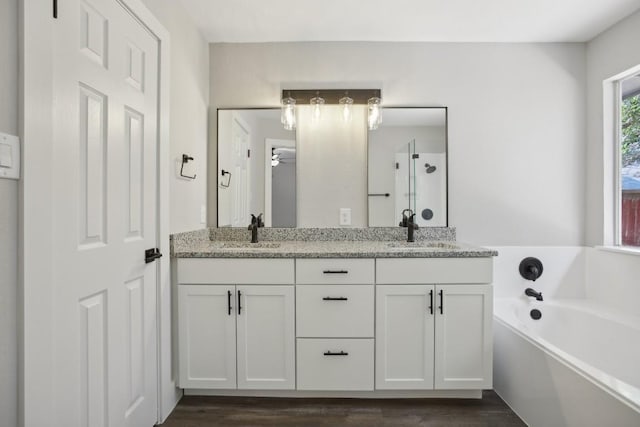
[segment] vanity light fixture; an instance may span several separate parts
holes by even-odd
[[[353,118],[353,105],[366,105],[368,113],[367,118],[368,128],[372,130],[376,129],[381,123],[381,89],[320,89],[283,89],[282,94],[281,107],[282,105],[281,121],[286,130],[291,130],[296,128],[296,114],[295,109],[296,105],[310,105],[312,109],[311,116],[312,121],[316,122],[320,119],[322,106],[326,104],[334,105],[338,105],[342,107],[342,114],[345,122],[350,122]]]
[[[321,106],[325,104],[325,99],[320,96],[319,91],[317,91],[316,96],[310,99],[310,104],[312,108],[312,119],[315,123],[316,122],[320,119],[321,113]]]
[[[342,108],[343,118],[345,122],[350,122],[352,118],[352,105],[354,102],[353,98],[349,97],[348,95],[348,91],[346,91],[345,96],[339,99],[339,103]]]
[[[380,105],[381,101],[380,97],[372,97],[367,101],[368,111],[368,130],[374,130],[378,128],[382,121]]]
[[[283,97],[281,101],[281,122],[286,130],[291,130],[295,129],[296,125],[296,111],[295,113],[296,100],[288,93],[287,97]]]

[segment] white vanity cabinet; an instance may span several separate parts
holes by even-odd
[[[492,384],[492,264],[491,258],[435,259],[377,259],[376,279],[376,389],[431,389],[442,390],[491,388]]]
[[[236,389],[284,390],[295,388],[295,290],[293,284],[293,260],[242,260],[180,259],[178,263],[178,285],[179,387],[194,389]],[[236,269],[235,284],[217,284],[221,280],[226,280],[230,269]],[[224,273],[215,274],[207,263],[212,263]],[[265,261],[271,261],[274,268],[261,269]],[[187,268],[188,272],[181,275],[181,270]],[[269,283],[289,283],[282,285],[274,285]]]
[[[236,390],[255,390],[252,395],[292,395],[280,390],[296,390],[316,396],[364,396],[415,397],[435,396],[478,397],[481,390],[492,387],[492,275],[493,261],[491,257],[461,258],[183,258],[177,259],[179,386],[194,394],[206,393],[205,389],[216,389],[214,394],[243,394]]]

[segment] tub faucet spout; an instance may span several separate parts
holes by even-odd
[[[531,288],[527,288],[525,291],[525,293],[527,296],[536,298],[536,300],[541,301],[543,301],[543,297],[541,292],[538,292]]]

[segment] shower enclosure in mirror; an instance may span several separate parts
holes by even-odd
[[[383,108],[384,118],[381,127],[368,133],[368,188],[369,226],[397,226],[401,218],[402,211],[409,208],[415,215],[415,221],[420,226],[447,226],[447,109],[442,108]]]
[[[341,207],[351,209],[352,227],[398,226],[403,209],[415,211],[418,226],[447,226],[447,108],[382,108],[382,124],[375,130],[367,132],[365,111],[355,110],[350,122],[344,122],[337,106],[325,106],[320,121],[312,122],[310,107],[300,106],[298,112],[298,127],[291,131],[285,130],[280,121],[280,109],[218,109],[218,157],[217,172],[218,227],[248,227],[251,214],[263,213],[265,225],[273,227],[338,227]]]

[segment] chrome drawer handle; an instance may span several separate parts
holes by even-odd
[[[324,269],[323,274],[348,274],[348,271],[346,270],[325,270]]]
[[[346,301],[349,299],[346,297],[323,297],[322,300],[327,301]]]
[[[342,351],[338,352],[334,352],[328,351],[324,353],[324,356],[348,356],[349,353]]]

